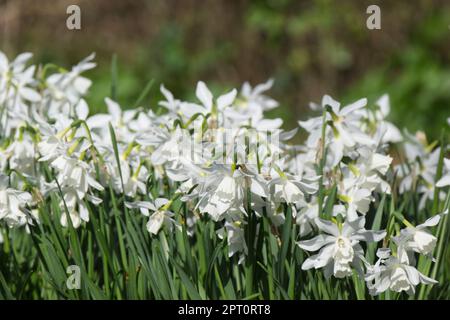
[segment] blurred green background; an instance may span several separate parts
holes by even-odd
[[[90,1],[86,0],[0,0],[0,48],[11,57],[19,52],[28,51],[35,53],[34,62],[53,62],[66,66],[77,62],[92,52],[97,52],[98,68],[85,74],[94,81],[88,99],[94,111],[105,111],[103,98],[110,93],[112,54],[117,53],[119,79],[118,100],[124,107],[132,105],[150,79],[155,79],[155,84],[146,103],[154,104],[161,96],[158,89],[160,83],[164,83],[178,98],[193,99],[196,81],[205,80],[217,94],[232,87],[236,87],[249,80],[253,85],[273,77],[275,84],[271,94],[282,105],[270,116],[281,116],[290,128],[296,126],[296,120],[309,117],[308,102],[321,100],[322,95],[327,93],[345,103],[364,96],[372,100],[385,93],[390,94],[392,108],[391,121],[410,130],[424,129],[433,139],[438,136],[450,112],[450,0],[377,1],[283,0],[250,1],[242,0],[183,0],[125,0],[121,1],[101,0]],[[78,4],[81,9],[82,30],[70,31],[66,28],[66,7],[71,4]],[[382,30],[367,30],[366,25],[366,8],[374,3],[381,7]]]

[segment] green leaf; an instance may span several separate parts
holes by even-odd
[[[187,291],[190,298],[196,300],[201,300],[201,296],[199,294],[197,290],[192,282],[183,270],[175,263],[174,265],[177,271],[178,276],[179,275],[182,282]]]

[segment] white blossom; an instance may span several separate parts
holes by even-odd
[[[365,219],[363,216],[353,221],[346,221],[340,226],[332,222],[318,218],[315,222],[317,226],[325,234],[321,234],[311,239],[298,242],[299,247],[308,251],[315,251],[319,250],[318,254],[313,255],[304,261],[302,265],[302,270],[325,268],[325,276],[328,277],[332,274],[338,278],[342,278],[351,275],[352,271],[351,267],[359,268],[360,261],[363,259],[363,250],[359,243],[361,241],[371,242],[383,239],[386,234],[384,231],[375,232],[364,229]]]

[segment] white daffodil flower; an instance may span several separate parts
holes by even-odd
[[[65,156],[60,156],[51,162],[51,166],[58,170],[58,180],[61,186],[66,186],[74,188],[77,192],[79,197],[83,199],[83,195],[87,193],[89,187],[102,191],[105,189],[92,177],[91,173],[92,169],[88,164],[80,160],[71,157]]]
[[[245,212],[244,207],[244,198],[248,189],[252,193],[252,197],[267,197],[268,193],[266,183],[261,177],[250,170],[250,166],[239,166],[218,164],[214,164],[210,169],[204,172],[204,177],[198,180],[200,197],[199,201],[197,205],[201,212],[205,212],[212,216],[213,220],[218,221],[224,218],[224,214],[229,210],[236,210],[241,212]]]
[[[161,228],[166,225],[171,231],[175,225],[179,230],[181,227],[176,220],[173,219],[175,214],[168,210],[171,203],[168,199],[162,198],[158,198],[153,202],[148,201],[126,202],[127,208],[139,209],[142,214],[149,217],[149,219],[146,225],[148,232],[155,235],[159,232]],[[151,215],[150,212],[154,212]]]
[[[383,179],[383,177],[387,172],[393,159],[389,156],[375,152],[369,148],[360,148],[357,153],[358,154],[356,162],[350,162],[343,169],[344,175],[344,179],[357,179],[358,185],[362,189],[366,189],[371,192],[376,191],[390,194],[390,184]]]
[[[166,99],[165,101],[160,101],[159,104],[160,105],[164,107],[170,112],[174,115],[175,115],[179,114],[180,110],[180,100],[175,99],[173,95],[170,91],[165,88],[163,84],[161,84],[160,89],[161,93],[163,94]]]
[[[274,196],[278,199],[282,199],[288,203],[295,203],[301,201],[303,196],[303,193],[297,185],[290,181],[286,178],[279,178],[276,180],[272,180],[271,183],[275,186],[275,191]]]
[[[6,99],[8,94],[12,96],[16,95],[28,101],[33,102],[39,101],[41,97],[37,91],[30,86],[34,84],[34,81],[35,66],[26,67],[27,61],[32,58],[32,53],[23,53],[18,55],[14,61],[10,62],[4,53],[0,51],[0,101]],[[11,90],[7,90],[9,86]],[[13,99],[17,102],[17,99]]]
[[[41,156],[40,161],[48,161],[53,160],[58,157],[63,155],[66,153],[69,146],[60,138],[54,135],[50,135],[38,143],[38,149]]]
[[[190,159],[191,155],[193,154],[192,149],[193,151],[192,141],[191,137],[186,130],[183,130],[178,127],[168,138],[169,139],[157,147],[151,156],[151,160],[154,165],[161,165],[166,162],[177,161],[183,158],[195,162],[197,159]]]
[[[203,193],[202,197],[199,201],[199,207],[201,212],[207,212],[216,222],[222,219],[224,213],[232,208],[238,208],[243,207],[243,202],[245,191],[245,187],[244,183],[245,177],[238,169],[232,173],[230,172],[222,171],[221,173],[217,172],[210,176],[206,185],[207,190]]]
[[[238,220],[234,221],[226,221],[224,227],[216,231],[220,239],[224,239],[226,236],[228,247],[228,256],[231,257],[237,253],[241,254],[239,256],[238,264],[240,264],[244,261],[245,257],[248,253],[248,248],[245,241],[245,236],[243,228],[243,222]]]
[[[117,141],[123,141],[128,143],[132,142],[135,135],[136,134],[132,134],[130,129],[128,126],[131,121],[137,114],[137,110],[127,110],[123,111],[119,104],[111,99],[107,97],[104,99],[108,110],[108,114],[103,114],[99,113],[89,117],[86,121],[90,129],[96,134],[101,137],[110,137],[109,128],[109,123],[111,123],[114,129]]]
[[[362,115],[357,111],[365,107],[367,103],[367,99],[361,99],[351,104],[341,108],[340,103],[329,96],[325,95],[322,100],[321,109],[327,110],[325,137],[326,144],[329,151],[328,154],[327,165],[334,168],[341,160],[347,150],[354,148],[357,144],[366,145],[373,145],[374,141],[366,134],[361,130],[360,126]],[[308,139],[308,145],[313,147],[317,146],[322,137],[322,128],[324,124],[322,117],[317,117],[305,122],[298,122],[301,126],[311,133]]]
[[[27,192],[23,192],[9,187],[9,177],[2,174],[0,174],[0,220],[4,220],[9,227],[13,227],[23,225],[27,223],[28,218],[26,206],[27,204],[31,204],[32,196]]]
[[[269,79],[266,83],[260,84],[252,88],[248,82],[244,83],[241,90],[240,95],[236,100],[232,108],[228,108],[224,110],[224,116],[226,119],[226,123],[230,123],[230,127],[236,127],[246,125],[252,126],[258,130],[272,130],[277,129],[282,125],[282,121],[280,118],[274,119],[264,119],[264,112],[272,109],[278,107],[278,102],[263,94],[266,91],[270,89],[273,84],[273,80]]]
[[[285,221],[285,216],[284,207],[283,203],[277,202],[273,200],[273,196],[269,195],[267,198],[257,197],[252,197],[252,201],[251,206],[257,215],[262,216],[267,215],[273,225],[277,227],[283,225]],[[295,212],[292,212],[293,216],[295,217]],[[292,209],[295,210],[295,208]]]
[[[32,53],[25,53],[19,54],[11,63],[4,53],[0,51],[0,126],[6,136],[9,136],[13,131],[23,124],[24,121],[29,121],[30,113],[30,105],[37,103],[41,100],[41,96],[36,90],[37,82],[34,78],[35,74],[35,66],[26,67],[28,60],[32,57]]]
[[[399,129],[393,124],[385,120],[390,112],[390,100],[388,94],[384,94],[375,102],[376,110],[362,109],[357,112],[363,112],[365,120],[367,118],[367,126],[371,126],[376,128],[376,132],[373,136],[377,136],[380,138],[380,142],[384,144],[387,143],[398,143],[404,140]],[[370,131],[369,127],[366,128]]]
[[[60,222],[62,226],[67,227],[69,226],[68,218],[70,218],[71,223],[74,228],[78,228],[81,224],[82,221],[89,221],[89,215],[88,210],[79,196],[77,190],[70,188],[65,188],[64,193],[63,200],[60,201],[61,215]]]
[[[436,184],[435,177],[439,160],[440,152],[440,148],[432,149],[432,145],[428,145],[425,134],[417,132],[415,136],[406,133],[407,140],[404,146],[407,160],[406,161],[410,169],[408,170],[405,164],[398,165],[396,169],[398,176],[402,178],[399,190],[402,194],[415,188],[417,183],[421,183],[420,193],[425,193],[420,207],[423,208],[423,203],[430,194],[434,192],[434,187]],[[420,177],[423,181],[418,181]]]
[[[82,97],[87,93],[92,81],[82,76],[80,74],[95,67],[97,65],[92,61],[95,57],[95,54],[91,54],[75,66],[69,71],[54,73],[47,77],[46,82],[46,89],[43,97],[44,105],[48,106],[47,113],[52,117],[61,113],[67,104],[76,108],[72,112],[76,114],[76,109],[80,108],[84,109],[87,105]]]
[[[99,205],[102,201],[101,199],[89,194],[83,194],[79,192],[76,188],[70,186],[66,186],[61,188],[63,195],[63,199],[61,199],[59,204],[61,211],[60,222],[62,226],[67,227],[69,226],[69,218],[74,228],[79,228],[82,222],[89,222],[89,212],[87,207],[84,201],[88,201],[95,205]],[[53,188],[54,190],[57,188]]]
[[[234,89],[227,93],[218,97],[214,103],[213,96],[209,89],[203,81],[199,81],[197,84],[196,93],[197,98],[201,101],[202,105],[205,110],[205,114],[208,113],[213,113],[213,105],[219,112],[223,112],[225,108],[229,107],[233,103],[235,99],[238,91]]]
[[[14,78],[15,75],[23,72],[29,59],[31,60],[32,54],[27,52],[26,53],[22,53],[17,56],[15,60],[10,63],[8,59],[4,53],[0,51],[0,79],[2,80],[1,84],[6,86],[6,82]],[[2,86],[1,89],[5,89]]]
[[[400,235],[394,238],[395,241],[399,248],[407,251],[410,250],[429,256],[433,253],[433,251],[436,246],[437,242],[437,238],[428,231],[427,228],[435,226],[438,224],[443,214],[448,214],[446,213],[436,215],[428,219],[423,223],[419,225],[415,226],[409,226],[406,228],[401,230]]]
[[[371,295],[377,295],[389,289],[396,292],[406,291],[410,295],[415,293],[415,288],[419,283],[428,284],[435,284],[437,281],[426,276],[421,273],[415,268],[409,264],[409,260],[407,255],[404,251],[400,251],[398,257],[391,254],[389,249],[379,249],[377,253],[379,259],[374,266],[369,266],[365,278],[368,288]]]
[[[35,166],[36,157],[35,150],[32,140],[23,138],[25,139],[15,141],[7,148],[6,152],[11,155],[9,161],[11,168],[16,170],[24,174],[29,176],[34,175],[35,170]]]
[[[279,103],[271,98],[263,94],[265,92],[269,90],[273,85],[273,79],[269,79],[264,83],[258,84],[253,89],[248,82],[245,82],[242,87],[241,94],[245,99],[250,108],[254,105],[255,106],[262,109],[262,111],[266,111],[271,110],[278,107]]]
[[[326,233],[319,235],[312,239],[298,242],[299,247],[307,251],[316,251],[320,249],[319,253],[312,256],[305,260],[302,266],[302,270],[325,268],[324,273],[327,278],[332,274],[338,278],[343,278],[352,274],[352,267],[356,268],[360,272],[360,262],[363,258],[364,253],[362,248],[359,244],[360,241],[373,242],[378,242],[386,236],[386,231],[369,231],[364,229],[365,217],[361,217],[356,220],[351,222],[347,221],[340,226],[332,222],[318,218],[315,222],[318,228]]]
[[[270,186],[272,190],[275,201],[278,202],[284,201],[288,203],[295,203],[299,202],[303,199],[305,194],[315,194],[318,190],[318,186],[317,181],[320,177],[313,177],[309,179],[303,178],[296,176],[287,174],[280,172],[282,174],[275,178],[270,181]]]
[[[148,176],[148,170],[143,166],[140,163],[132,162],[122,158],[120,160],[120,171],[113,154],[111,154],[107,159],[105,175],[102,180],[113,182],[111,183],[115,191],[119,193],[123,193],[130,197],[136,197],[137,194],[144,194],[146,190],[145,182]]]
[[[342,201],[347,204],[348,208],[346,215],[350,221],[356,220],[358,217],[358,212],[362,214],[366,214],[369,209],[370,204],[373,200],[372,193],[371,191],[362,187],[361,185],[364,180],[348,177],[350,178],[344,178],[342,182],[342,186],[338,192],[338,198]]]

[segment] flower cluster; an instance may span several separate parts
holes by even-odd
[[[147,231],[155,236],[164,229],[177,230],[182,228],[171,208],[175,202],[184,202],[188,208],[187,227],[191,228],[200,219],[210,219],[217,224],[217,236],[227,242],[229,257],[236,255],[243,262],[254,244],[248,242],[247,232],[260,232],[258,222],[267,217],[274,230],[284,224],[289,213],[298,226],[298,247],[307,252],[319,252],[308,257],[300,267],[304,270],[324,268],[325,277],[343,278],[353,275],[354,271],[366,280],[371,294],[379,294],[387,289],[412,292],[418,283],[435,283],[415,268],[416,253],[431,257],[438,239],[425,229],[437,225],[441,216],[434,216],[421,225],[415,226],[401,217],[405,229],[366,230],[367,221],[373,221],[382,195],[401,195],[412,191],[420,195],[420,208],[424,209],[437,196],[439,201],[445,200],[445,187],[450,185],[450,160],[445,158],[442,173],[437,177],[440,158],[446,151],[434,143],[429,144],[422,132],[415,135],[404,133],[386,119],[390,110],[389,98],[385,94],[372,106],[364,98],[344,106],[329,96],[324,96],[321,103],[309,106],[318,115],[298,124],[308,134],[304,144],[291,143],[298,130],[283,131],[281,119],[265,119],[265,112],[277,107],[278,103],[265,93],[272,87],[272,80],[254,87],[245,82],[240,91],[233,89],[215,97],[204,82],[198,82],[195,92],[196,101],[179,100],[164,86],[159,87],[163,97],[156,112],[142,107],[125,110],[112,98],[105,98],[107,113],[90,114],[85,98],[92,82],[81,74],[95,66],[93,54],[69,70],[47,66],[27,66],[31,53],[20,54],[12,63],[0,52],[0,217],[10,228],[39,222],[37,211],[41,202],[50,197],[59,196],[62,225],[78,228],[89,221],[88,203],[100,206],[110,191],[124,196],[126,207],[147,217]],[[379,260],[373,265],[368,261],[363,242],[381,242],[382,246],[377,253]],[[149,179],[156,187],[157,193],[148,191]],[[394,149],[399,151],[396,157],[391,153]],[[390,223],[398,214],[391,214]]]
[[[430,256],[435,248],[437,242],[437,238],[429,233],[425,228],[437,225],[440,219],[441,215],[436,215],[420,225],[414,226],[407,222],[408,227],[401,230],[400,234],[394,238],[397,251],[397,255],[392,255],[390,249],[386,248],[377,250],[377,255],[379,259],[374,266],[369,266],[366,278],[368,288],[372,294],[378,294],[390,289],[397,292],[406,291],[410,294],[415,293],[415,288],[419,283],[432,284],[438,282],[426,276],[414,268],[415,259],[414,252]]]

